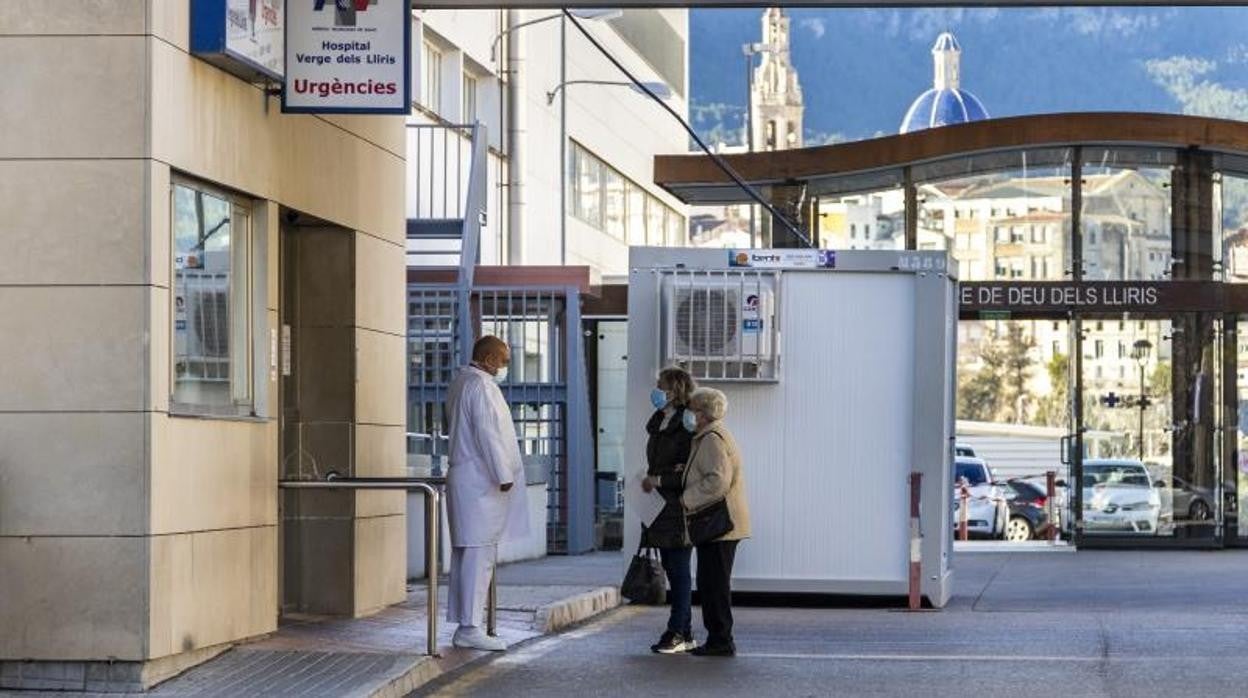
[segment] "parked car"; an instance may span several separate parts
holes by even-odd
[[[1174,521],[1207,522],[1213,518],[1215,495],[1211,488],[1195,485],[1175,475],[1172,479]]]
[[[955,457],[968,457],[972,458],[976,457],[974,449],[969,446],[961,444],[955,444]]]
[[[1100,531],[1114,531],[1155,535],[1157,531],[1161,512],[1161,499],[1160,494],[1143,463],[1137,460],[1123,459],[1093,459],[1084,462],[1082,489],[1084,530],[1089,532]]]
[[[1047,507],[1048,499],[1047,494],[1037,486],[1022,479],[1013,479],[999,484],[1008,504],[1009,516],[1005,536],[1006,541],[1021,542],[1035,539],[1047,534],[1047,530],[1050,524]]]
[[[1004,537],[1009,519],[1009,511],[1002,489],[993,483],[991,471],[982,459],[970,457],[959,457],[955,460],[954,505],[953,524],[956,532],[961,523],[962,487],[967,487],[967,521],[968,537],[1000,539]]]

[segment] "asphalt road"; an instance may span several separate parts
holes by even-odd
[[[1225,551],[1215,553],[1105,552],[1025,556],[989,555],[963,556],[957,596],[944,611],[914,614],[882,609],[850,608],[742,608],[737,611],[738,656],[732,659],[653,655],[647,650],[662,628],[666,612],[653,608],[626,607],[585,626],[520,646],[488,663],[469,667],[425,688],[419,695],[454,696],[859,696],[1146,696],[1161,695],[1248,696],[1248,553]]]

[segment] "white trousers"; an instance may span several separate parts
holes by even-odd
[[[483,627],[484,612],[487,599],[489,584],[497,559],[497,544],[488,546],[452,547],[447,614],[447,621],[464,626]]]

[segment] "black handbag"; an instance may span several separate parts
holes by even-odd
[[[732,531],[734,527],[725,498],[687,515],[686,520],[689,539],[693,545],[700,545],[714,541]]]
[[[665,603],[667,580],[658,557],[657,549],[639,546],[637,552],[632,558],[621,587],[621,595],[635,604],[658,605]]]

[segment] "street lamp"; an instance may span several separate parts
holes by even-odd
[[[669,99],[672,95],[670,88],[663,82],[644,82],[640,85],[631,82],[621,81],[586,80],[571,80],[559,84],[546,94],[548,106],[553,104],[554,99],[560,91],[570,85],[585,84],[608,86],[620,86],[627,87],[640,94],[646,94],[646,90],[662,99]]]
[[[504,69],[499,68],[500,107],[500,123],[506,123],[504,130],[510,137],[503,141],[509,146],[508,152],[509,218],[509,236],[516,245],[510,252],[513,262],[524,259],[516,252],[522,248],[525,168],[523,146],[517,141],[526,128],[524,102],[524,70],[514,70],[513,64],[510,79],[505,81],[509,99],[502,94]],[[567,18],[601,21],[611,20],[622,15],[622,10],[601,8],[569,10],[510,25],[494,37],[491,43],[490,58],[492,63],[502,63],[497,57],[497,49],[502,38],[522,28],[556,19],[560,19],[560,82],[566,81],[567,47]],[[518,41],[512,43],[508,49],[514,59],[523,60]],[[517,19],[519,15],[517,10],[511,10],[508,19]],[[510,119],[502,120],[506,108],[511,110]],[[561,186],[561,203],[566,197]],[[567,169],[561,164],[561,174]],[[561,111],[567,106],[562,103]]]
[[[773,45],[765,43],[745,43],[742,47],[745,60],[747,93],[747,105],[745,117],[746,142],[747,152],[753,152],[754,148],[753,121],[753,86],[754,56],[763,53],[775,51]],[[752,203],[749,208],[751,247],[757,247],[755,215],[755,209]]]
[[[1146,395],[1145,380],[1145,370],[1153,345],[1146,339],[1140,339],[1133,343],[1131,356],[1138,364],[1140,372],[1140,391],[1138,399],[1139,413],[1139,457],[1142,463],[1144,459],[1144,412],[1149,403]]]
[[[495,36],[491,45],[490,58],[491,62],[495,62],[498,45],[502,38],[518,29],[563,17],[563,13],[557,13],[519,23],[507,28]],[[606,21],[618,18],[622,15],[622,11],[618,9],[574,9],[569,11],[575,18],[596,21]]]

